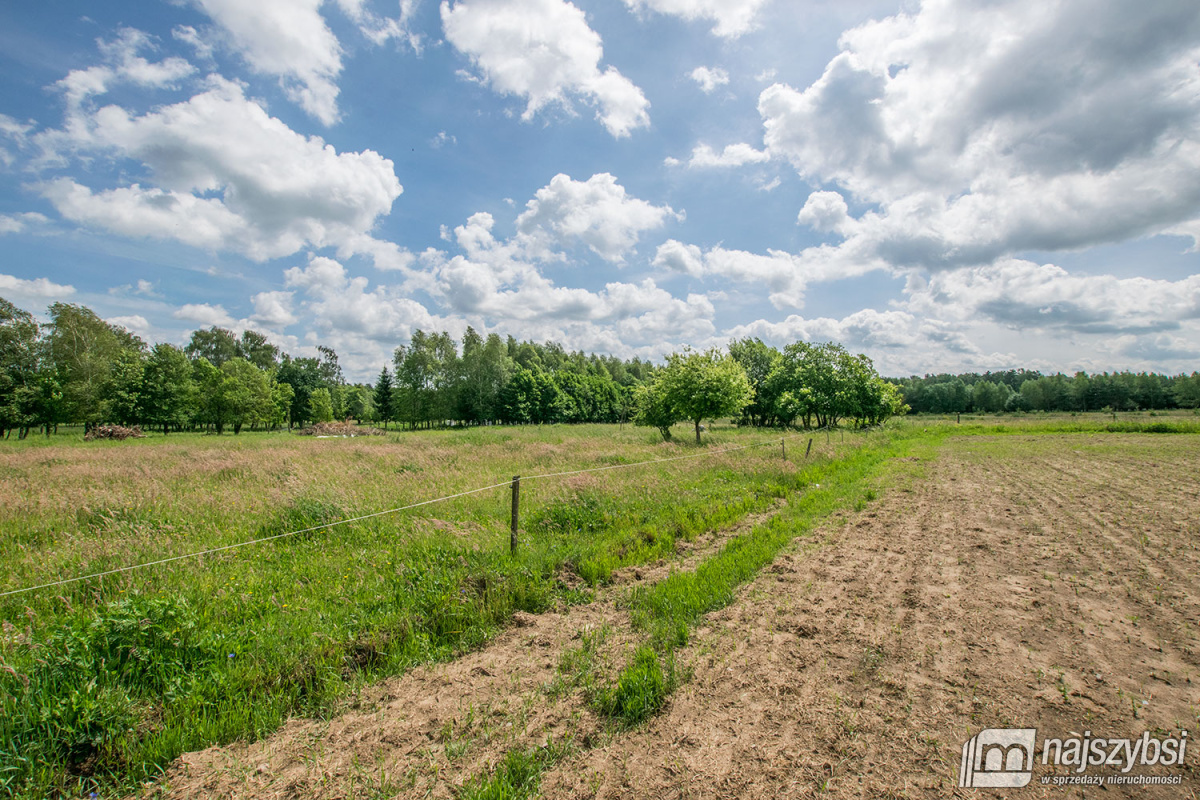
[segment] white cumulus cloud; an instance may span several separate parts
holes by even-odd
[[[770,154],[765,151],[760,151],[745,143],[735,143],[726,146],[719,154],[709,146],[704,144],[696,145],[688,162],[688,167],[699,168],[715,168],[738,167],[753,163],[762,163],[770,160]]]
[[[371,239],[370,230],[403,191],[389,160],[370,150],[339,153],[320,138],[298,134],[246,96],[239,84],[213,77],[210,88],[188,100],[137,116],[117,106],[108,106],[76,119],[64,129],[38,135],[43,148],[61,157],[106,155],[142,162],[155,186],[142,183],[96,192],[68,177],[43,184],[42,192],[66,218],[128,235],[175,239],[196,246],[238,251],[257,261],[292,254],[304,247],[336,246],[346,251],[404,260],[395,246]]]
[[[796,341],[840,343],[853,353],[863,352],[872,358],[877,369],[884,375],[901,376],[941,371],[984,370],[1028,365],[1029,361],[1005,352],[986,352],[974,344],[961,325],[894,310],[883,311],[867,308],[839,318],[791,315],[781,320],[760,319],[732,327],[724,332],[731,338],[757,337],[770,344],[781,347]]]
[[[25,298],[58,298],[70,296],[75,293],[75,286],[58,284],[44,277],[28,280],[5,274],[0,274],[0,292]]]
[[[704,93],[710,94],[721,86],[726,85],[731,81],[728,72],[721,68],[711,68],[703,66],[698,66],[690,74],[691,79],[695,81]]]
[[[777,308],[803,308],[806,287],[809,280],[822,277],[806,273],[794,255],[772,249],[765,255],[716,246],[704,251],[694,245],[689,245],[672,239],[660,245],[652,262],[654,266],[688,274],[700,278],[710,277],[767,288],[769,301]]]
[[[251,316],[251,320],[270,328],[281,329],[295,323],[298,319],[293,310],[293,292],[283,291],[259,292],[251,298],[254,305],[254,312]]]
[[[193,73],[196,68],[183,58],[171,57],[152,63],[138,53],[144,50],[154,51],[156,47],[151,37],[142,31],[130,28],[122,28],[114,40],[98,40],[97,44],[104,58],[103,64],[83,69],[72,70],[55,85],[65,93],[69,107],[76,107],[88,97],[105,94],[114,83],[127,82],[147,88],[156,88],[172,86]]]
[[[603,53],[601,37],[590,28],[581,9],[564,0],[460,0],[453,5],[444,0],[440,10],[447,41],[470,58],[484,80],[497,92],[525,97],[527,104],[522,119],[529,120],[543,108],[554,103],[570,110],[573,96],[598,106],[597,117],[613,137],[628,136],[632,130],[649,125],[648,102],[642,90],[612,66],[601,72],[600,63]]]
[[[106,318],[106,322],[122,327],[144,338],[152,331],[152,327],[147,319],[141,315],[123,315]]]
[[[862,216],[841,248],[845,264],[874,260],[901,268],[947,269],[984,263],[1024,250],[1073,249],[1163,232],[1200,218],[1200,185],[1191,178],[1200,168],[1200,11],[1193,4],[1132,5],[1115,1],[1069,0],[1059,3],[970,1],[925,3],[914,13],[903,13],[847,31],[821,78],[802,91],[779,83],[763,91],[758,102],[770,154],[790,161],[801,175],[815,183],[836,184],[878,210]]]
[[[220,326],[225,327],[233,325],[235,320],[222,306],[205,303],[198,304],[186,304],[173,312],[173,318],[197,323],[202,327]]]
[[[24,212],[13,215],[0,214],[0,235],[23,232],[32,226],[44,225],[48,220],[44,215],[37,212]]]
[[[832,231],[839,232],[845,230],[851,220],[848,214],[848,207],[843,196],[839,192],[825,191],[820,191],[811,193],[798,215],[797,222],[801,224],[808,225],[819,231]]]
[[[1184,322],[1200,319],[1200,274],[1177,281],[1160,280],[1141,277],[1119,278],[1109,275],[1072,275],[1059,266],[1009,258],[987,267],[974,267],[936,273],[927,282],[911,278],[906,307],[920,313],[961,320],[985,317],[1013,329],[1133,335],[1177,330]]]
[[[337,97],[339,92],[337,79],[342,69],[342,47],[319,12],[323,0],[256,0],[250,3],[239,0],[193,0],[220,27],[229,43],[257,73],[278,77],[287,96],[324,124],[332,126],[338,119]]]
[[[669,218],[682,218],[669,206],[656,206],[646,201],[630,196],[611,173],[599,173],[584,181],[577,181],[564,174],[558,174],[527,203],[525,211],[517,217],[517,229],[533,244],[533,248],[544,253],[558,246],[580,242],[602,258],[613,263],[621,263],[638,242],[641,233],[662,227]]]

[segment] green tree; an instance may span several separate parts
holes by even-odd
[[[28,431],[37,420],[36,399],[39,395],[40,327],[31,314],[0,297],[0,436],[5,435],[9,429],[19,429],[21,438],[25,437]]]
[[[764,344],[760,339],[747,337],[743,339],[731,341],[729,345],[729,355],[743,367],[754,391],[754,398],[745,408],[743,412],[744,421],[756,426],[772,424],[777,398],[770,377],[782,359],[781,352]]]
[[[224,388],[224,373],[201,355],[192,362],[192,371],[193,381],[196,391],[197,402],[195,408],[197,421],[206,426],[211,425],[218,435],[222,434],[229,419],[229,415]]]
[[[410,429],[415,429],[431,419],[436,376],[439,367],[431,340],[421,329],[413,332],[408,346],[401,345],[394,351],[394,361],[396,381],[400,390],[401,400],[398,417],[409,424]]]
[[[523,425],[533,422],[540,406],[539,383],[533,371],[518,364],[501,392],[499,416],[503,422]]]
[[[322,387],[312,391],[309,402],[309,411],[308,416],[314,423],[329,422],[334,419],[332,401],[329,389]]]
[[[62,386],[64,412],[70,420],[84,423],[86,429],[104,421],[109,411],[108,392],[113,364],[123,350],[143,351],[146,346],[140,339],[123,328],[106,323],[88,308],[71,304],[55,303],[50,308],[49,357],[58,373]]]
[[[228,360],[239,357],[240,353],[238,340],[233,332],[227,329],[216,326],[194,331],[185,350],[189,358],[193,360],[204,358],[213,366],[219,368]]]
[[[454,341],[448,333],[428,334],[416,329],[412,335],[409,346],[399,346],[394,353],[395,378],[400,390],[401,399],[399,416],[413,428],[434,425],[453,416],[457,373],[459,369],[457,351]]]
[[[393,405],[393,385],[391,373],[385,365],[374,387],[373,401],[375,413],[375,420],[383,422],[385,430],[388,423],[394,416]]]
[[[671,427],[682,418],[667,396],[665,384],[657,379],[638,386],[634,389],[634,400],[635,410],[634,421],[635,425],[658,428],[665,441],[671,440]]]
[[[664,400],[683,419],[691,420],[694,425],[697,444],[701,442],[700,431],[702,420],[741,414],[742,409],[753,399],[753,392],[744,369],[731,357],[713,349],[708,351],[676,353],[668,357],[666,368],[655,378],[665,396]]]
[[[269,423],[273,429],[286,424],[290,428],[292,420],[291,415],[295,392],[291,384],[276,381],[272,383],[271,392],[272,410]]]
[[[191,362],[182,350],[170,344],[161,343],[154,346],[146,361],[143,374],[143,391],[141,397],[141,417],[150,424],[161,427],[165,436],[172,427],[180,428],[189,421],[196,403],[196,393]]]
[[[132,349],[121,349],[111,365],[105,389],[108,415],[119,424],[128,426],[140,422],[144,381],[145,356],[141,351]]]
[[[781,417],[790,421],[801,418],[804,428],[810,428],[815,419],[818,427],[836,424],[843,406],[842,392],[844,387],[838,368],[839,354],[845,351],[839,345],[798,342],[785,347],[780,361],[771,379],[772,387],[779,399],[777,405]]]
[[[356,385],[347,387],[344,411],[347,416],[354,419],[360,424],[365,420],[373,418],[374,414],[373,401],[373,392],[370,386]]]
[[[1190,377],[1181,375],[1177,378],[1174,390],[1177,404],[1184,408],[1195,408],[1200,407],[1200,372],[1193,372]]]
[[[244,359],[265,372],[272,373],[278,368],[280,352],[278,347],[270,343],[264,334],[246,329],[237,343],[237,356]]]
[[[537,404],[533,414],[533,421],[538,424],[551,424],[561,420],[566,408],[566,401],[554,377],[545,371],[539,369],[533,373],[536,386],[536,394]]]
[[[493,332],[468,359],[465,335],[461,371],[463,381],[462,394],[470,399],[467,406],[470,415],[464,418],[477,422],[486,422],[496,419],[499,415],[502,390],[510,378],[514,367],[503,340]]]
[[[253,426],[268,422],[272,416],[273,408],[270,377],[264,371],[242,358],[234,358],[224,363],[220,369],[222,374],[221,389],[226,414],[236,436],[247,425]]]
[[[344,377],[335,351],[329,347],[322,345],[317,347],[318,352],[319,370],[324,385],[328,388],[344,384]]]
[[[288,416],[289,429],[292,425],[302,426],[311,419],[309,415],[311,393],[316,389],[327,386],[322,375],[321,364],[316,358],[294,358],[284,355],[276,377],[277,381],[288,385],[292,388],[291,405]]]
[[[1023,382],[1019,392],[1024,410],[1046,411],[1048,406],[1048,398],[1045,390],[1047,386],[1039,379],[1035,380],[1031,379]]]

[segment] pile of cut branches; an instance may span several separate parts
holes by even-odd
[[[384,435],[384,431],[373,427],[363,427],[351,422],[325,422],[317,423],[296,431],[297,435],[303,435],[331,437],[351,437]]]
[[[114,440],[123,440],[131,438],[146,438],[139,426],[128,427],[117,425],[98,425],[91,428],[85,435],[84,440],[89,441],[109,439]]]

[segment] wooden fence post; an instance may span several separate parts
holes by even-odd
[[[814,440],[810,437],[807,445],[805,455],[805,459],[807,460]]]
[[[518,548],[519,505],[519,489],[520,475],[514,475],[512,481],[511,531],[510,538],[510,550],[512,555],[516,555]]]
[[[781,452],[783,460],[787,460],[786,451],[786,440],[781,438]]]

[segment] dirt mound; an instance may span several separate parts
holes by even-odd
[[[372,427],[360,426],[352,422],[326,422],[318,423],[296,431],[297,435],[303,435],[323,437],[343,437],[380,436],[386,434],[383,430]]]
[[[139,426],[128,427],[117,425],[99,425],[94,427],[85,434],[84,441],[105,440],[123,440],[131,438],[146,438]]]

